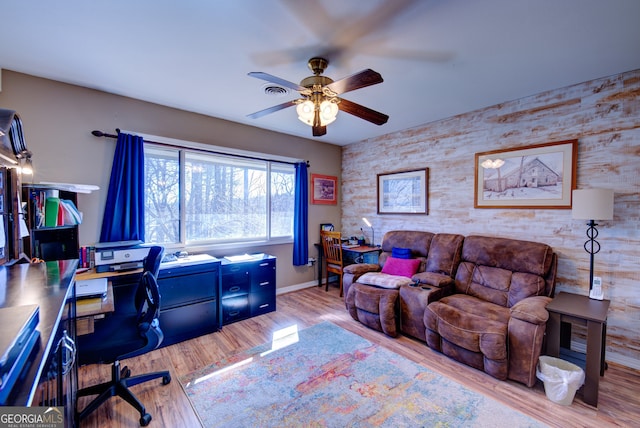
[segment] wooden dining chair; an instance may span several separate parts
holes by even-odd
[[[343,297],[343,288],[342,284],[343,270],[343,256],[341,238],[341,232],[331,231],[321,231],[321,239],[326,266],[325,270],[326,286],[326,291],[328,291],[329,283],[329,272],[337,274],[339,278],[339,282],[340,296]]]

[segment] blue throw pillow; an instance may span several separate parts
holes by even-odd
[[[411,249],[407,248],[403,248],[393,247],[392,250],[392,257],[396,258],[405,259],[410,259],[412,258]]]

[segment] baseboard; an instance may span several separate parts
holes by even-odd
[[[299,284],[295,284],[290,286],[279,288],[276,289],[276,295],[278,295],[296,291],[307,288],[310,288],[314,286],[318,286],[318,282],[316,279],[315,281],[311,281],[304,283]]]
[[[627,367],[637,370],[640,370],[640,362],[633,358],[609,352],[607,352],[605,356],[605,360],[611,362]],[[571,349],[577,352],[586,353],[586,344],[572,340],[571,343]]]

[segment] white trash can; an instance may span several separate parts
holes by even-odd
[[[551,401],[563,405],[571,405],[573,401],[576,391],[584,384],[585,376],[583,369],[576,365],[567,361],[558,358],[547,356],[540,356],[536,374],[537,378],[544,382],[544,386],[546,395]]]

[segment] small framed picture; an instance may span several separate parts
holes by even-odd
[[[333,176],[315,174],[311,174],[311,180],[312,184],[311,195],[313,204],[325,204],[336,205],[338,192],[337,183],[337,177]]]
[[[424,169],[378,174],[378,214],[427,214],[428,210],[427,202],[428,198],[428,168]]]
[[[320,224],[320,230],[323,231],[334,231],[334,225],[330,223],[322,223],[324,224]]]

